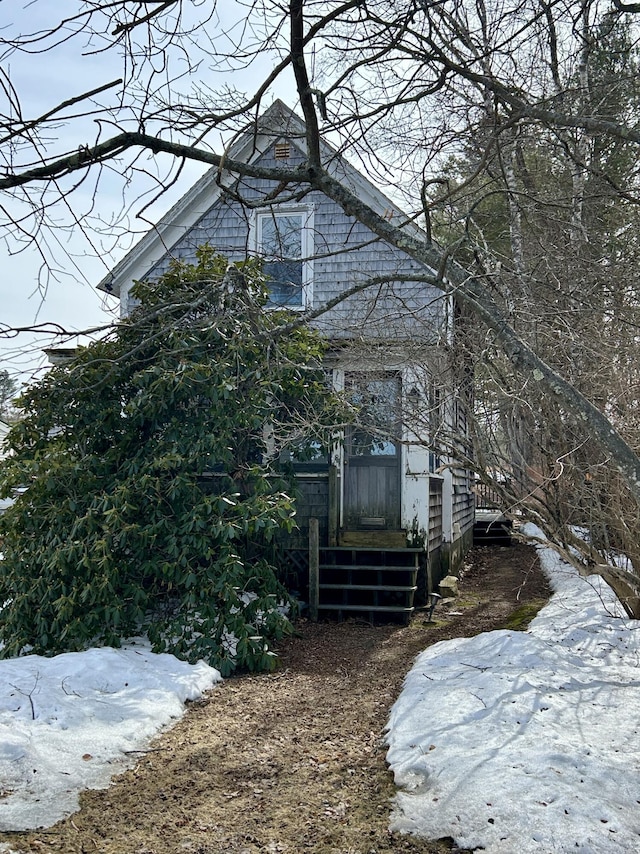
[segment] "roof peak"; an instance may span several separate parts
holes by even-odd
[[[215,202],[222,192],[220,167],[211,167],[195,183],[155,224],[98,285],[98,289],[117,295],[134,280],[143,277],[174,244],[203,214],[206,208]],[[276,99],[259,116],[251,121],[241,130],[227,150],[228,159],[248,162],[259,157],[280,137],[287,137],[293,142],[300,141],[302,151],[306,151],[306,125],[303,119],[281,99]],[[403,217],[401,209],[384,194],[372,181],[353,166],[322,136],[321,149],[329,171],[374,209],[387,218],[394,216]]]

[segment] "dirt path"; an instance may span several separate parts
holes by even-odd
[[[269,852],[335,854],[389,854],[393,852],[451,852],[451,841],[429,842],[391,834],[387,830],[393,787],[385,762],[383,732],[388,713],[415,655],[433,642],[502,627],[515,613],[515,623],[527,618],[548,594],[533,548],[519,546],[473,550],[461,586],[461,597],[448,609],[462,613],[447,615],[443,606],[434,626],[418,615],[409,627],[373,627],[362,623],[300,624],[300,637],[288,641],[281,651],[281,668],[273,675],[240,677],[228,680],[190,711],[171,731],[160,736],[134,769],[120,776],[110,789],[84,793],[80,812],[50,829],[29,834],[0,834],[16,851],[119,854],[196,854]]]

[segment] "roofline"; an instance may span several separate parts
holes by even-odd
[[[214,166],[207,170],[112,269],[97,285],[98,289],[119,297],[122,286],[144,275],[167,254],[178,241],[206,212],[197,204],[200,199],[207,199],[207,210],[222,196],[222,185],[229,183],[237,177]],[[303,140],[307,139],[305,122],[278,98],[256,121],[249,124],[227,151],[229,159],[250,163],[261,157],[280,135],[290,138],[292,129]],[[332,177],[345,182],[358,192],[359,197],[380,214],[400,218],[402,224],[418,235],[423,234],[422,230],[408,219],[398,206],[354,167],[330,144],[321,139],[321,153],[329,162],[328,170]],[[171,230],[178,228],[180,233],[171,236]]]

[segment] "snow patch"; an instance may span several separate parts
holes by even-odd
[[[640,850],[640,747],[638,712],[640,708],[640,622],[627,619],[609,587],[600,577],[582,578],[551,549],[539,545],[539,558],[554,591],[551,601],[538,614],[526,632],[501,631],[435,644],[417,658],[388,722],[388,760],[398,788],[390,829],[431,838],[453,836],[457,845],[491,854],[563,854],[620,854]],[[542,531],[527,525],[526,534],[542,538]]]

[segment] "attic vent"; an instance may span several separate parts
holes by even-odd
[[[279,143],[275,144],[274,155],[276,160],[286,160],[290,158],[291,152],[291,147],[289,143],[285,142],[286,143]]]

